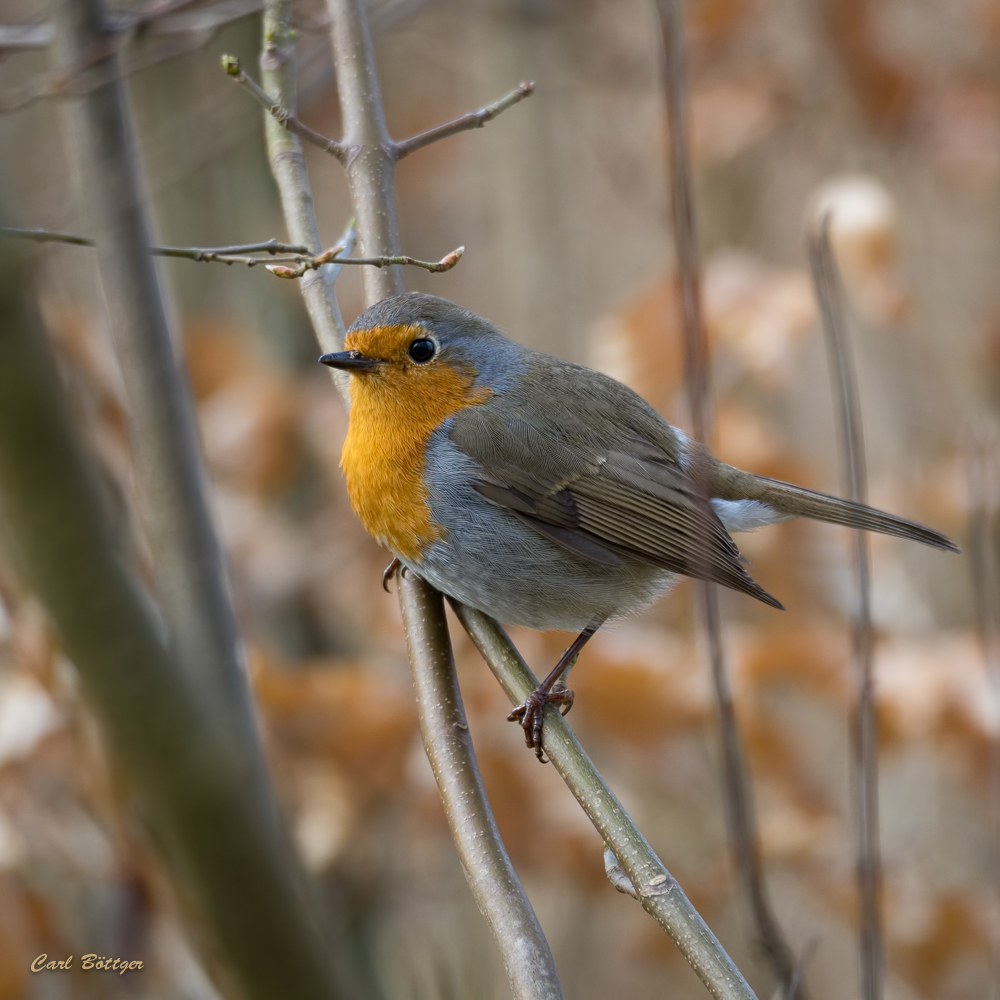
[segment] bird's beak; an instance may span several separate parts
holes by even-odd
[[[348,371],[370,371],[383,364],[380,360],[367,357],[357,350],[350,350],[341,352],[325,354],[319,358],[320,362],[330,367]]]

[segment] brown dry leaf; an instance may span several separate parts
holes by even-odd
[[[985,743],[996,738],[1000,728],[995,701],[989,683],[979,643],[971,633],[941,633],[917,638],[894,638],[880,643],[875,657],[876,692],[881,734],[884,745],[895,741],[940,738],[977,756],[985,755]]]
[[[693,88],[690,99],[691,151],[693,162],[703,166],[725,163],[761,141],[775,128],[778,119],[776,102],[771,88],[762,78],[749,77],[718,80]]]
[[[939,90],[927,94],[921,108],[919,122],[922,145],[942,174],[960,190],[988,194],[1000,175],[1000,97],[992,80],[968,77],[946,81]]]
[[[203,400],[198,410],[207,460],[214,474],[237,489],[250,493],[273,494],[285,489],[298,469],[301,458],[298,434],[300,413],[299,394],[295,385],[271,371],[249,374],[226,382]]]
[[[842,827],[831,813],[810,803],[805,803],[788,794],[788,789],[773,782],[755,781],[754,788],[762,851],[765,858],[776,862],[806,859],[842,850]]]
[[[832,47],[851,86],[861,109],[876,128],[892,132],[901,131],[908,123],[918,91],[918,81],[908,67],[904,68],[880,45],[874,27],[874,17],[879,0],[823,0],[822,7]]]
[[[935,898],[924,898],[922,907],[913,899],[906,899],[906,908],[899,908],[903,919],[899,920],[889,919],[888,926],[890,936],[889,949],[893,964],[926,997],[948,996],[947,979],[954,966],[969,957],[970,953],[986,958],[991,953],[991,937],[984,908],[978,900],[957,892],[945,892]]]
[[[681,383],[682,371],[682,335],[680,327],[680,302],[674,274],[670,272],[638,295],[622,309],[599,320],[590,333],[589,364],[626,384],[669,419],[675,408],[675,397]]]
[[[749,371],[776,384],[786,384],[795,377],[794,349],[814,325],[816,317],[815,304],[809,279],[804,270],[775,267],[746,252],[724,251],[716,254],[707,262],[703,284],[705,325],[714,346],[731,351]]]
[[[41,952],[59,952],[59,957],[64,958],[71,952],[60,939],[53,916],[47,904],[37,895],[26,888],[18,874],[11,871],[0,871],[0,1000],[23,1000],[26,994],[30,963]]]
[[[283,669],[272,659],[258,651],[252,658],[255,691],[278,743],[290,756],[333,760],[350,781],[355,792],[366,804],[401,784],[406,755],[416,730],[416,712],[410,692],[365,668],[364,664],[339,662],[315,663],[295,669]]]
[[[829,179],[820,186],[809,201],[808,226],[815,231],[824,217],[829,218],[829,236],[847,293],[862,318],[882,326],[896,324],[906,317],[909,307],[909,294],[898,267],[897,211],[893,197],[881,180],[868,174],[849,174]]]
[[[703,726],[713,710],[706,672],[700,668],[700,660],[693,644],[664,629],[634,626],[600,633],[587,645],[585,668],[571,675],[571,684],[577,695],[575,712],[590,725],[608,735],[638,747],[652,746]]]
[[[788,685],[814,694],[845,708],[852,689],[849,671],[849,636],[844,628],[819,622],[793,625],[775,621],[770,628],[755,630],[743,630],[734,646],[733,665],[734,684],[751,696],[757,689],[774,684]]]

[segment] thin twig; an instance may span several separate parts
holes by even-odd
[[[240,264],[252,267],[262,263],[267,264],[267,270],[281,278],[300,278],[327,265],[365,265],[380,268],[395,265],[412,265],[436,274],[451,270],[463,256],[465,248],[460,246],[438,261],[425,261],[407,256],[357,258],[341,256],[353,242],[353,226],[349,226],[344,238],[333,247],[314,256],[303,245],[282,243],[274,239],[262,243],[221,247],[193,247],[151,246],[148,251],[154,256],[192,260],[198,262],[216,262],[229,265]],[[92,247],[96,245],[93,239],[77,235],[40,229],[25,229],[10,227],[0,227],[0,235],[39,242],[55,242]],[[249,256],[263,253],[269,256]]]
[[[881,915],[881,872],[878,813],[878,734],[874,700],[873,645],[870,604],[870,565],[867,535],[862,531],[854,531],[854,558],[857,587],[853,623],[853,649],[858,688],[852,716],[852,749],[860,913],[861,991],[862,1000],[880,1000],[883,987],[883,953]],[[845,489],[850,499],[865,503],[867,495],[867,475],[860,408],[852,355],[846,331],[844,297],[840,275],[829,241],[829,216],[821,218],[809,239],[809,257],[834,386]]]
[[[307,247],[310,253],[319,253],[322,247],[301,143],[298,136],[284,128],[267,112],[264,116],[264,130],[271,172],[278,189],[287,229],[293,240]],[[297,105],[294,53],[294,34],[290,26],[291,10],[290,0],[267,4],[263,19],[263,41],[260,64],[264,84],[283,106],[294,112]],[[331,353],[341,350],[345,334],[345,328],[335,293],[335,282],[340,269],[340,264],[330,264],[304,276],[299,287],[322,353]],[[346,407],[351,406],[346,373],[331,370],[331,375]],[[349,254],[358,240],[353,218],[338,244]]]
[[[273,99],[250,77],[243,71],[238,58],[228,54],[222,56],[222,66],[225,72],[246,90],[282,127],[306,140],[313,145],[334,156],[343,163],[346,159],[347,149],[344,144],[320,134],[303,123],[288,109]]]
[[[749,1000],[756,997],[741,973],[640,832],[594,766],[557,709],[550,705],[546,707],[542,741],[545,753],[591,820],[638,895],[641,904],[669,935],[712,995],[720,1000]],[[538,683],[501,627],[482,613],[451,600],[454,611],[513,704],[522,704]]]
[[[187,258],[199,261],[217,260],[233,255],[267,253],[272,257],[279,254],[294,255],[296,259],[311,253],[304,245],[287,244],[273,239],[259,243],[212,247],[171,247],[151,246],[148,251],[156,256]],[[13,227],[0,227],[0,236],[39,242],[55,242],[92,247],[96,245],[92,238],[79,235],[42,229],[28,229]],[[259,261],[270,259],[263,257]]]
[[[671,196],[684,343],[685,386],[694,439],[702,446],[692,458],[692,474],[703,493],[707,493],[706,468],[702,459],[711,436],[710,354],[701,311],[699,254],[686,119],[683,27],[678,0],[658,0],[665,58],[664,77],[668,112]],[[805,988],[795,981],[795,959],[775,915],[765,882],[753,799],[737,725],[722,640],[718,588],[708,581],[695,581],[701,620],[706,638],[721,734],[724,801],[730,845],[749,905],[756,938],[774,974],[790,999],[805,996]]]
[[[358,258],[349,258],[338,256],[343,248],[335,247],[319,255],[299,261],[296,267],[289,267],[278,264],[267,264],[267,270],[281,278],[294,279],[302,277],[310,271],[331,263],[373,266],[377,268],[390,267],[396,265],[410,265],[419,267],[433,273],[441,273],[452,269],[463,256],[465,248],[460,246],[437,262],[422,261],[405,255]]]
[[[156,34],[203,33],[248,16],[260,10],[264,0],[226,0],[193,12],[186,11],[193,0],[183,0],[176,4],[163,4],[157,0],[153,4],[133,11],[117,11],[111,26],[117,34],[138,27],[152,27]],[[55,36],[54,25],[50,22],[35,22],[21,25],[0,25],[0,50],[17,49],[44,48],[51,44]]]
[[[997,459],[997,443],[995,434],[979,436],[972,444],[968,460],[969,504],[970,510],[969,547],[977,627],[991,693],[994,728],[989,757],[990,823],[993,843],[994,889],[995,906],[1000,907],[1000,560],[998,556],[998,511],[1000,507],[1000,463]],[[994,941],[991,968],[991,1000],[1000,995],[1000,942]]]
[[[523,100],[534,92],[535,86],[534,81],[525,81],[501,99],[476,111],[468,113],[458,118],[420,133],[394,144],[395,155],[397,160],[402,158],[423,147],[461,132],[482,127],[506,110]]]

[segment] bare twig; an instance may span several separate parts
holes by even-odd
[[[317,1000],[336,996],[320,937],[297,888],[290,851],[275,822],[275,804],[246,762],[257,752],[252,744],[234,747],[190,668],[179,665],[180,644],[167,645],[162,623],[126,562],[105,516],[92,459],[81,447],[63,403],[59,381],[38,315],[29,304],[30,279],[12,243],[0,244],[0,522],[18,564],[48,610],[122,767],[132,782],[143,810],[181,883],[192,893],[231,963],[242,993],[249,1000]]]
[[[290,279],[300,278],[309,272],[331,263],[373,266],[377,268],[390,267],[397,265],[410,265],[419,267],[433,273],[441,273],[452,269],[464,254],[464,247],[459,247],[437,262],[423,261],[404,255],[357,258],[347,258],[339,256],[343,248],[335,247],[316,256],[299,261],[296,267],[289,267],[278,264],[267,265],[267,270],[279,277]]]
[[[870,565],[867,535],[862,531],[854,531],[854,550],[857,587],[853,624],[853,647],[858,689],[852,716],[852,753],[860,910],[861,990],[862,1000],[880,1000],[883,986],[883,954],[881,916],[881,870],[878,815],[878,735],[874,701],[873,646],[870,606]],[[810,264],[834,383],[845,488],[850,499],[865,503],[867,495],[867,475],[860,407],[852,357],[845,324],[844,296],[838,268],[829,242],[829,216],[822,217],[809,239]]]
[[[545,753],[595,826],[634,889],[642,905],[667,932],[712,995],[720,1000],[749,1000],[756,997],[742,975],[604,781],[556,708],[550,705],[545,708],[543,743]],[[452,601],[451,606],[513,704],[520,704],[537,686],[537,681],[501,627],[484,614]]]
[[[221,800],[240,794],[253,809],[243,839],[229,823],[219,824],[227,839],[213,842],[218,864],[257,884],[252,905],[232,909],[234,900],[218,897],[212,873],[197,868],[201,901],[247,995],[259,997],[288,996],[291,976],[300,997],[334,994],[331,969],[316,940],[313,916],[303,896],[279,809],[270,787],[251,700],[243,653],[229,596],[221,550],[205,499],[193,405],[149,247],[149,232],[116,54],[112,53],[93,69],[107,82],[66,103],[67,146],[79,154],[98,251],[99,272],[109,310],[110,325],[125,385],[140,516],[152,552],[157,600],[163,615],[172,659],[183,671],[183,685],[194,694],[211,725],[218,755],[202,759],[206,781],[218,782]],[[81,55],[109,42],[101,0],[61,0],[55,11],[56,34],[55,55],[59,66],[76,65]],[[152,725],[154,705],[135,701],[128,709],[136,718],[127,724],[141,729],[144,718]],[[172,772],[170,755],[158,760],[166,782]]]
[[[665,57],[665,93],[668,109],[671,197],[684,341],[685,384],[694,437],[700,446],[708,446],[711,435],[710,355],[701,314],[700,265],[686,120],[683,27],[678,0],[658,0]],[[765,884],[753,799],[737,725],[723,647],[717,585],[701,580],[695,582],[700,613],[707,643],[721,735],[724,800],[730,844],[749,905],[757,940],[772,970],[789,999],[805,996],[805,990],[795,978],[796,961],[777,920]],[[706,493],[704,450],[699,448],[693,459],[693,476]]]
[[[322,135],[304,124],[285,107],[271,98],[257,83],[242,70],[239,59],[231,55],[222,55],[223,70],[239,84],[283,127],[343,162],[348,154],[344,144]]]
[[[130,11],[118,11],[108,26],[118,34],[138,27],[151,27],[156,34],[204,33],[257,12],[263,5],[263,0],[226,0],[190,13],[184,9],[192,5],[190,0],[181,0],[177,3],[165,3],[155,0],[152,4]],[[0,50],[17,49],[44,48],[51,44],[55,36],[54,25],[50,22],[35,22],[21,25],[0,25]]]
[[[0,227],[0,235],[15,239],[22,239],[34,242],[57,242],[66,244],[93,247],[96,242],[91,238],[73,234],[42,229],[26,229],[14,227]]]
[[[430,129],[394,144],[395,155],[398,160],[423,147],[461,132],[482,127],[506,110],[532,94],[535,88],[534,81],[526,81],[499,100],[474,112],[470,112],[454,120]]]
[[[314,256],[303,245],[282,243],[274,239],[262,243],[221,247],[188,247],[150,246],[148,252],[154,256],[192,260],[198,262],[216,262],[229,265],[240,264],[252,267],[270,262],[266,269],[280,278],[299,278],[329,265],[365,265],[380,268],[395,265],[411,265],[436,273],[451,270],[463,256],[465,247],[458,247],[439,261],[423,261],[407,256],[356,258],[342,256],[354,242],[352,224],[340,242],[333,247]],[[93,239],[77,235],[40,229],[23,229],[11,227],[0,227],[0,235],[39,242],[54,242],[92,247],[96,245]],[[264,253],[269,256],[250,256]]]
[[[970,509],[969,546],[977,626],[992,697],[992,708],[995,728],[989,756],[990,822],[993,842],[994,892],[995,905],[1000,906],[1000,561],[998,557],[998,511],[1000,507],[1000,463],[997,459],[997,442],[995,434],[979,435],[972,443],[968,460],[969,504]],[[996,997],[1000,991],[1000,942],[994,941],[991,974],[991,997]]]
[[[151,246],[148,251],[155,256],[186,258],[198,261],[220,260],[233,255],[266,253],[273,257],[279,254],[292,255],[297,259],[312,252],[305,246],[282,243],[273,238],[262,243],[233,245],[218,247],[169,247]],[[0,227],[0,236],[39,242],[55,242],[92,247],[96,245],[94,239],[74,234],[41,229],[27,229],[12,227]],[[263,257],[253,263],[270,259]]]
[[[297,135],[288,131],[269,112],[264,115],[264,128],[271,171],[279,192],[287,229],[293,240],[307,247],[310,253],[318,254],[322,247],[301,144]],[[294,37],[290,26],[291,0],[269,4],[265,9],[263,21],[263,42],[260,63],[264,84],[283,106],[294,112],[297,105],[294,65]],[[321,350],[324,354],[339,351],[343,343],[345,328],[335,294],[335,282],[339,269],[339,264],[329,264],[304,276],[299,287]],[[346,407],[351,404],[344,373],[330,371]],[[339,243],[349,254],[357,241],[353,219]]]

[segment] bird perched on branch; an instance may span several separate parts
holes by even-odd
[[[409,569],[447,595],[505,623],[580,633],[534,693],[509,717],[522,723],[527,743],[541,760],[542,712],[547,701],[570,708],[573,694],[557,685],[587,641],[605,622],[645,608],[681,574],[719,583],[780,609],[781,604],[751,579],[730,534],[800,516],[907,538],[956,552],[953,541],[931,529],[872,508],[736,469],[712,458],[626,386],[598,372],[554,358],[510,340],[488,321],[441,297],[412,293],[386,298],[363,313],[349,329],[344,351],[320,357],[322,363],[350,373],[351,413],[341,462],[352,507],[369,533]]]

